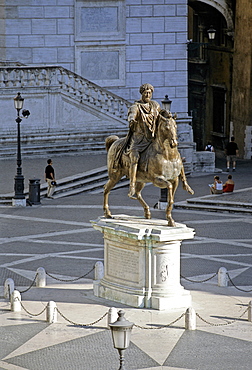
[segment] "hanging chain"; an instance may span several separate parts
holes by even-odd
[[[71,282],[79,280],[86,277],[89,274],[95,269],[95,266],[93,266],[92,269],[82,276],[78,277],[79,278],[69,279],[63,279],[57,278],[46,271],[46,274],[50,277],[56,280],[64,282]]]
[[[195,283],[202,283],[210,280],[215,277],[218,273],[217,271],[214,275],[208,278],[203,280],[197,281],[192,280],[181,275],[179,276],[182,278],[190,282]]]
[[[133,325],[136,327],[141,329],[152,330],[162,329],[168,327],[172,325],[178,321],[184,316],[185,316],[185,313],[182,313],[179,317],[170,323],[168,324],[157,327],[146,327],[135,324]]]
[[[237,318],[231,321],[225,322],[227,323],[223,323],[215,324],[217,323],[212,323],[208,321],[203,318],[197,313],[196,314],[197,317],[207,324],[211,325],[212,326],[224,326],[232,324],[242,317],[243,315],[244,317],[244,314],[248,311],[249,307],[247,307],[243,313]]]
[[[56,308],[58,313],[67,321],[72,324],[76,326],[86,327],[95,325],[95,324],[99,322],[108,315],[108,312],[107,312],[101,317],[97,320],[88,324],[80,324],[73,321],[69,319],[57,308]]]
[[[26,309],[21,301],[18,297],[16,297],[17,301],[18,299],[20,303],[22,308],[23,308],[26,313],[27,313],[31,316],[38,316],[45,312],[46,308],[47,310],[48,303],[41,312],[37,314],[34,314],[30,312]]]
[[[238,290],[244,292],[251,292],[252,290],[252,289],[250,290],[245,290],[237,287],[233,282],[228,272],[226,273],[231,284]]]
[[[33,286],[36,280],[38,273],[36,273],[35,277],[31,284],[26,290],[20,291],[20,293],[24,293],[31,289]]]

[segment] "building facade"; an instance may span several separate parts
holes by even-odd
[[[31,67],[60,66],[88,80],[130,102],[139,98],[139,86],[149,81],[155,88],[153,98],[160,103],[167,94],[172,101],[172,111],[177,113],[183,125],[180,129],[182,141],[192,144],[195,140],[197,149],[202,151],[208,140],[218,149],[223,150],[231,135],[235,135],[242,157],[251,158],[251,142],[252,138],[251,123],[251,41],[250,25],[252,18],[251,0],[236,1],[232,0],[65,0],[0,0],[0,53],[2,64],[15,63]],[[206,32],[212,26],[215,30],[215,39],[210,42]]]
[[[160,102],[167,93],[173,102],[172,110],[177,112],[182,117],[187,117],[188,110],[187,71],[187,0],[107,0],[103,1],[95,0],[16,0],[1,0],[1,43],[0,54],[3,61],[13,61],[32,66],[37,65],[59,65],[76,73],[100,86],[104,87],[126,99],[132,101],[139,98],[139,86],[149,81],[155,88],[154,98]]]
[[[227,1],[189,1],[189,25],[188,34],[189,38],[188,49],[188,55],[189,77],[188,83],[189,89],[189,111],[191,112],[194,135],[198,150],[202,150],[209,140],[217,149],[224,149],[227,140],[232,132],[231,117],[232,80],[234,33],[234,7]],[[215,34],[214,40],[210,40],[207,31],[214,28]]]

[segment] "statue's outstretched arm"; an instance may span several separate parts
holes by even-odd
[[[128,113],[128,122],[131,123],[133,121],[137,121],[137,119],[138,109],[136,104],[134,104],[129,108]]]

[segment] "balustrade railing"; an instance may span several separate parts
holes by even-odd
[[[85,103],[94,107],[105,113],[111,114],[121,119],[125,119],[126,124],[127,112],[131,103],[124,99],[78,75],[60,66],[34,66],[30,67],[22,66],[0,66],[0,88],[40,88],[49,90],[52,89],[59,89],[66,94],[77,100],[81,103]]]

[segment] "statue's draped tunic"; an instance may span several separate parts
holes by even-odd
[[[150,145],[154,138],[156,126],[156,122],[160,109],[159,104],[155,101],[150,101],[149,103],[145,103],[142,101],[137,101],[128,109],[128,122],[136,121],[131,130],[132,134],[131,135],[130,142],[129,151],[135,150],[141,153]]]

